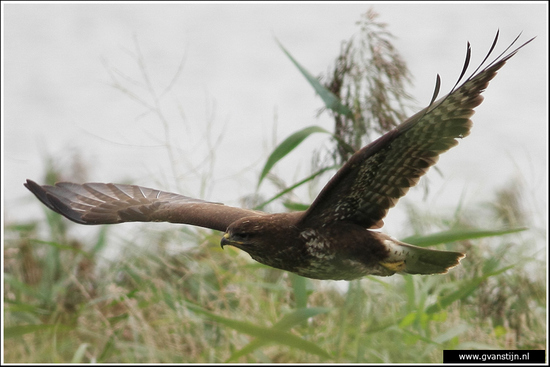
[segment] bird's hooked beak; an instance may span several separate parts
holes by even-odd
[[[224,246],[229,244],[229,233],[224,233],[223,237],[221,239],[221,247],[223,250]]]
[[[222,237],[221,240],[221,246],[222,250],[226,245],[231,245],[237,247],[241,242],[233,240],[231,238],[230,234],[226,232]]]

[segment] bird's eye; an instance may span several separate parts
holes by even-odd
[[[248,241],[254,236],[250,233],[237,233],[239,234],[235,234],[234,237],[237,238],[242,241]]]

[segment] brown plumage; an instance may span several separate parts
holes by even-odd
[[[110,224],[137,221],[141,222],[162,221],[195,225],[225,232],[220,245],[232,245],[249,253],[253,259],[267,265],[317,279],[355,279],[369,274],[385,276],[400,272],[415,274],[429,274],[444,273],[459,263],[463,253],[425,249],[403,243],[372,229],[381,227],[388,210],[437,162],[439,154],[458,144],[456,139],[468,136],[472,123],[470,118],[483,99],[481,94],[507,60],[532,39],[505,55],[512,45],[485,68],[478,72],[493,50],[498,38],[498,32],[491,48],[482,64],[461,86],[457,86],[468,68],[470,56],[469,43],[465,65],[458,82],[448,95],[435,102],[439,89],[439,75],[433,98],[429,106],[412,116],[394,129],[360,150],[336,173],[305,212],[269,214],[191,198],[182,195],[131,185],[92,183],[80,184],[61,182],[53,186],[41,186],[30,180],[24,185],[47,207],[75,222],[83,224]]]

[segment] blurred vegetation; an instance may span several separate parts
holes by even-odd
[[[326,81],[322,85],[338,98],[347,111],[343,114],[331,109],[327,110],[334,119],[334,133],[337,137],[337,148],[333,153],[333,163],[342,165],[350,158],[352,153],[342,142],[352,147],[355,152],[373,140],[373,132],[381,134],[389,131],[407,118],[405,105],[413,99],[405,90],[406,84],[410,84],[411,76],[406,64],[391,42],[394,37],[387,29],[387,24],[378,21],[378,14],[370,8],[357,23],[360,29],[359,34],[342,43],[340,54],[326,77],[320,77]]]
[[[441,276],[417,276],[369,277],[349,282],[346,290],[336,287],[335,282],[306,279],[253,262],[247,254],[232,248],[220,249],[218,232],[198,229],[195,233],[197,245],[191,250],[174,253],[167,250],[189,240],[188,233],[177,225],[159,235],[143,230],[140,243],[127,241],[123,258],[112,260],[102,259],[102,252],[109,242],[109,226],[99,227],[95,237],[83,241],[71,237],[65,227],[74,226],[58,215],[46,211],[47,222],[6,225],[4,255],[5,338],[4,357],[6,362],[32,363],[101,362],[105,363],[202,362],[305,362],[440,363],[443,349],[544,349],[546,341],[546,267],[542,250],[537,251],[531,244],[541,241],[530,231],[447,244],[446,249],[468,253],[460,266]],[[461,233],[484,224],[503,225],[511,219],[495,207],[503,208],[511,203],[496,194],[489,203],[462,209],[450,217],[429,215],[410,205],[410,225],[415,233],[440,232],[453,229]],[[38,236],[38,227],[46,227],[48,235]],[[506,186],[504,192],[519,191],[519,186]]]
[[[130,363],[286,362],[441,363],[443,349],[546,349],[546,266],[543,250],[532,245],[544,241],[545,235],[532,230],[518,231],[529,221],[530,213],[521,206],[522,185],[513,180],[485,201],[468,207],[461,205],[451,214],[428,212],[406,203],[411,237],[402,240],[420,245],[439,244],[448,249],[468,253],[461,265],[443,276],[417,276],[369,277],[349,282],[342,289],[336,282],[311,280],[256,263],[245,253],[230,247],[222,251],[219,245],[220,234],[214,231],[175,225],[160,233],[144,229],[124,242],[123,256],[108,260],[104,255],[112,239],[109,226],[99,227],[93,236],[77,239],[70,229],[76,226],[44,207],[45,220],[25,223],[6,223],[4,229],[4,361],[12,363],[65,363],[69,362]],[[335,133],[313,127],[296,132],[277,147],[267,161],[259,180],[272,175],[270,168],[312,133],[325,132],[337,141],[337,151],[355,150],[367,135],[347,136],[344,132],[356,131],[355,122],[369,120],[360,111],[371,108],[351,90],[364,92],[365,88],[356,86],[360,79],[344,79],[345,71],[355,69],[356,61],[339,57],[333,78],[323,86],[300,66],[302,72],[321,96],[335,118]],[[326,170],[335,169],[345,156],[340,157],[292,186],[279,185],[281,192],[271,200],[284,199],[288,208],[302,208],[284,197],[295,188],[312,180]],[[43,181],[50,183],[71,175],[85,176],[85,163],[74,164],[69,175],[50,161]],[[371,14],[359,26],[368,39],[387,40],[391,37]],[[389,127],[401,119],[399,112],[391,109],[381,113]],[[364,132],[386,129],[378,117],[374,125],[363,125]],[[157,103],[149,107],[166,127],[167,123]],[[358,55],[351,42],[343,44],[343,55]],[[386,52],[398,58],[391,45],[386,44]],[[189,249],[180,249],[191,239],[196,245]],[[358,43],[362,48],[371,45],[363,40]],[[390,93],[385,98],[399,104]]]
[[[404,61],[391,42],[394,37],[387,29],[387,24],[380,22],[376,12],[370,8],[358,22],[359,32],[346,41],[342,42],[340,52],[331,68],[326,74],[315,77],[293,57],[287,49],[278,41],[280,47],[306,79],[325,104],[319,113],[327,112],[334,121],[333,133],[317,125],[307,127],[293,133],[278,146],[270,155],[260,175],[258,188],[266,176],[280,188],[282,180],[271,171],[274,165],[290,153],[313,133],[322,133],[330,135],[334,143],[333,148],[322,148],[312,154],[313,173],[296,183],[283,188],[277,195],[254,208],[261,209],[274,200],[282,198],[284,206],[291,210],[305,210],[308,205],[294,202],[289,194],[297,187],[309,183],[315,183],[326,172],[335,171],[341,166],[358,150],[382,134],[390,130],[406,119],[406,106],[413,99],[405,90],[405,86],[410,83],[410,74]]]

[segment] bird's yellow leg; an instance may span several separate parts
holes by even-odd
[[[406,266],[405,263],[405,261],[399,261],[395,262],[380,262],[381,265],[391,271],[396,272],[400,272],[404,270]]]

